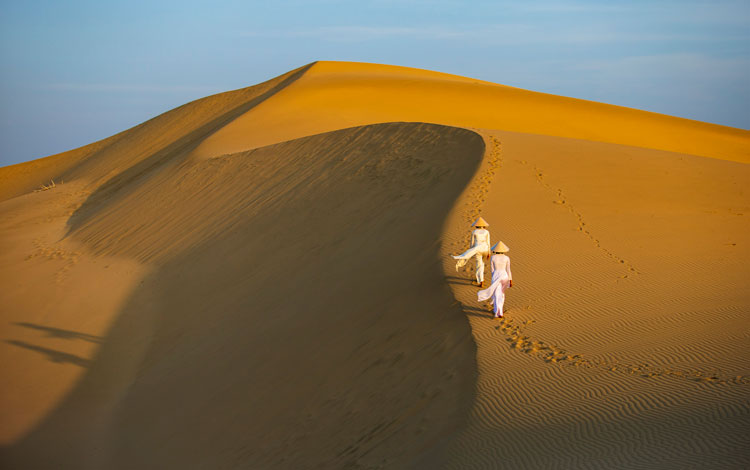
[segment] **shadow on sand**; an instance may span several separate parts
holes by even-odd
[[[494,318],[494,314],[490,311],[486,309],[475,307],[468,307],[464,306],[463,309],[464,313],[468,316],[481,317],[486,318],[490,318],[490,319]]]
[[[456,276],[446,276],[445,278],[447,283],[449,284],[466,285],[474,285],[473,283],[473,279],[470,279],[466,277]]]
[[[100,344],[103,342],[103,338],[98,336],[79,332],[51,327],[25,322],[16,322],[15,325],[44,332],[45,332],[47,337],[53,338],[73,340],[81,340],[93,343]]]
[[[46,356],[49,361],[57,363],[67,363],[86,368],[89,367],[91,361],[87,359],[71,354],[30,344],[22,341],[12,340],[5,340],[6,343],[9,344],[26,349],[38,352]]]
[[[28,343],[24,341],[14,340],[5,340],[5,343],[18,347],[37,352],[44,355],[50,362],[65,364],[72,364],[81,367],[89,367],[91,361],[76,355]],[[71,340],[81,340],[101,345],[104,341],[102,337],[84,333],[25,322],[15,322],[14,325],[43,332],[47,338]]]

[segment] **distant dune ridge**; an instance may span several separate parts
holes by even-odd
[[[199,99],[102,141],[69,152],[0,169],[0,279],[3,284],[0,355],[0,463],[7,468],[743,468],[750,466],[750,376],[748,372],[750,279],[750,131],[529,91],[436,72],[373,64],[318,61],[256,86]],[[478,304],[469,269],[456,274],[449,254],[463,251],[475,217],[488,219],[493,240],[503,240],[511,249],[515,285],[507,294],[505,321],[492,320],[487,305]],[[53,179],[55,188],[35,192]]]

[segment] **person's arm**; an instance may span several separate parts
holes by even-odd
[[[506,265],[506,271],[508,275],[509,279],[509,287],[512,287],[513,283],[512,282],[512,275],[510,267],[510,260],[508,257]]]
[[[472,247],[475,246],[476,242],[476,236],[475,231],[472,231],[471,240],[470,246]]]
[[[491,257],[491,251],[492,243],[491,245],[490,234],[488,230],[487,239],[488,247],[490,248],[488,253],[487,256],[488,261]]]

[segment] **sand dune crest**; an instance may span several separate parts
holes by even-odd
[[[750,131],[721,126],[611,105],[546,94],[433,72],[394,66],[340,62],[316,62],[298,80],[268,101],[238,118],[201,143],[193,153],[199,157],[216,156],[337,129],[380,122],[399,121],[429,122],[453,126],[502,130],[573,138],[636,146],[750,163]]]

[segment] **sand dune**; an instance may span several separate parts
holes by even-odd
[[[246,113],[205,140],[194,152],[198,156],[209,157],[275,143],[291,138],[376,122],[401,121],[433,122],[453,126],[492,129],[575,138],[685,153],[750,163],[750,131],[737,129],[615,106],[535,92],[442,74],[401,67],[333,62],[318,62],[283,92]]]
[[[106,338],[95,357],[88,356],[85,376],[53,411],[9,452],[24,468],[35,462],[35,449],[46,449],[36,462],[41,467],[53,460],[74,468],[89,465],[102,468],[225,466],[239,462],[252,467],[343,466],[352,461],[405,465],[420,459],[461,422],[472,398],[474,349],[469,330],[442,279],[437,249],[442,221],[484,152],[482,138],[470,131],[433,125],[392,123],[345,130],[210,160],[190,160],[155,169],[114,189],[118,176],[92,193],[69,221],[69,238],[81,241],[80,256],[83,260],[131,259],[151,268],[125,302],[109,328],[96,336]],[[27,336],[43,347],[50,343],[34,333],[43,328],[96,331],[49,311],[31,318],[11,312],[34,327]],[[3,346],[31,368],[45,358],[12,342]],[[13,377],[16,368],[4,373],[18,381],[45,381],[46,377]],[[5,335],[18,338],[19,328],[12,328]],[[108,307],[93,301],[94,309]]]
[[[101,142],[43,159],[0,169],[0,280],[4,288],[0,318],[0,377],[10,385],[0,390],[0,459],[7,468],[469,468],[742,468],[748,466],[748,305],[750,142],[750,132],[629,109],[543,94],[435,72],[371,64],[318,62],[253,87],[196,100]],[[492,320],[486,306],[477,303],[469,271],[456,273],[448,255],[465,249],[472,219],[481,214],[490,221],[492,235],[511,246],[515,287],[508,293],[506,321]],[[51,178],[60,183],[52,190],[33,192]]]

